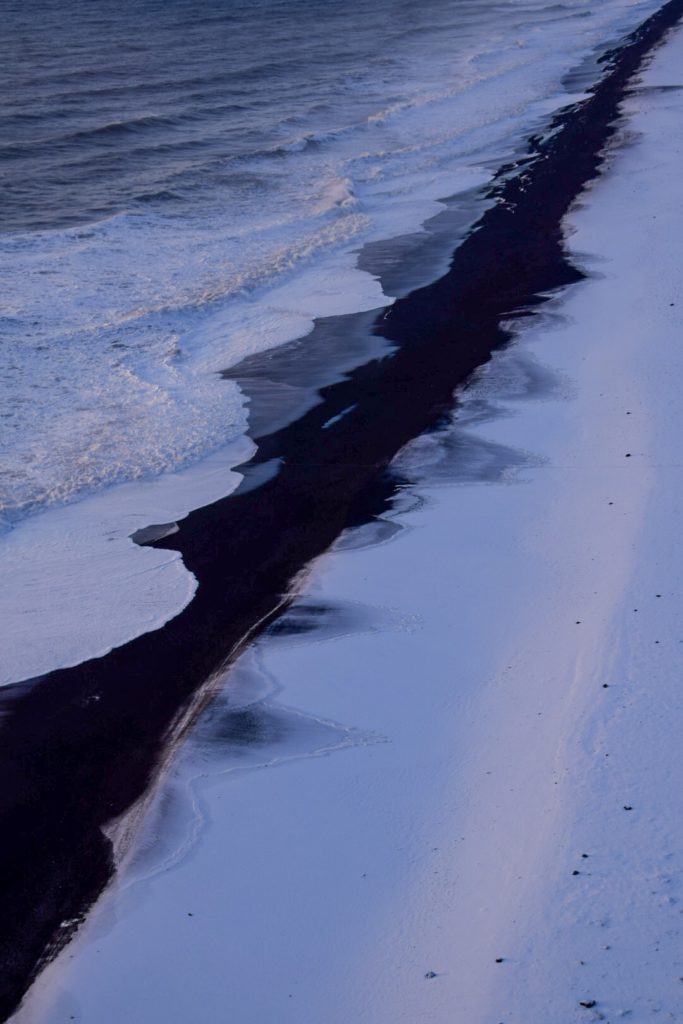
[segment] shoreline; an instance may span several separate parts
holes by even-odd
[[[542,301],[538,295],[582,278],[562,254],[561,219],[584,185],[596,175],[604,144],[615,134],[618,105],[642,59],[683,12],[683,3],[673,0],[632,35],[632,43],[610,55],[616,62],[589,99],[560,119],[561,130],[539,145],[540,153],[519,177],[501,181],[497,203],[456,253],[449,275],[394,304],[379,333],[398,346],[394,355],[359,368],[346,379],[322,390],[323,402],[284,430],[260,440],[255,465],[282,458],[280,473],[259,488],[192,513],[160,547],[181,550],[186,566],[201,582],[196,599],[172,623],[96,661],[52,674],[34,685],[11,687],[2,695],[5,726],[3,753],[17,783],[4,790],[1,819],[13,841],[3,851],[3,877],[9,880],[0,945],[5,978],[0,1007],[3,1016],[13,1011],[62,921],[82,915],[113,874],[111,849],[100,828],[125,811],[143,794],[164,750],[168,733],[185,704],[222,661],[234,658],[257,623],[262,626],[277,614],[295,576],[347,526],[375,515],[396,485],[381,474],[395,453],[409,440],[434,426],[452,407],[452,390],[509,338],[499,322]],[[23,766],[25,778],[16,780],[16,764]],[[229,572],[218,561],[216,551],[223,553]],[[73,929],[62,929],[62,943]],[[328,422],[352,406],[340,420]],[[47,865],[42,850],[51,851]]]
[[[623,132],[611,150],[610,166],[565,218],[566,245],[587,278],[555,296],[462,390],[450,422],[412,442],[391,466],[404,481],[383,520],[349,531],[314,564],[295,601],[226,674],[156,791],[129,855],[73,943],[45,970],[15,1024],[116,1023],[140,1016],[173,1024],[224,1017],[295,1024],[453,1020],[520,1022],[680,1019],[681,851],[679,772],[682,559],[676,543],[683,485],[675,441],[681,434],[679,265],[682,188],[678,171],[683,35],[680,30],[662,47],[624,103]]]

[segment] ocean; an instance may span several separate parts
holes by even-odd
[[[448,212],[474,218],[496,168],[524,154],[528,134],[542,130],[556,110],[580,97],[600,73],[595,58],[659,5],[654,0],[550,3],[543,0],[378,0],[372,2],[317,0],[123,0],[116,4],[78,0],[2,0],[0,177],[3,199],[0,209],[0,553],[10,571],[0,607],[7,632],[2,682],[23,678],[103,652],[169,619],[191,599],[195,584],[177,556],[132,545],[130,533],[152,522],[173,522],[192,508],[229,492],[239,480],[229,468],[249,456],[249,411],[238,383],[220,375],[246,357],[306,336],[319,317],[380,309],[426,276],[422,245],[428,228]],[[444,266],[457,239],[444,230],[437,238]]]

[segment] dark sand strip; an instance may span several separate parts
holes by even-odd
[[[3,784],[0,797],[2,893],[0,1019],[11,1014],[46,956],[53,954],[73,930],[61,924],[83,915],[113,875],[112,850],[101,828],[143,795],[164,755],[177,718],[216,667],[236,654],[247,637],[278,613],[298,571],[330,545],[346,525],[367,519],[382,508],[393,487],[384,470],[405,442],[434,426],[453,405],[452,391],[508,339],[500,321],[541,302],[541,295],[582,277],[563,256],[561,222],[567,208],[600,167],[600,152],[614,132],[620,98],[644,57],[683,14],[683,0],[672,0],[605,58],[606,74],[589,99],[559,118],[548,140],[532,142],[529,162],[521,169],[503,168],[496,189],[498,200],[455,254],[450,271],[442,279],[396,303],[375,330],[398,346],[394,354],[353,371],[347,379],[322,390],[322,402],[292,425],[261,439],[256,462],[282,459],[281,471],[262,485],[193,513],[175,536],[159,541],[161,547],[178,549],[201,583],[195,600],[175,620],[102,658],[46,676],[37,684],[7,688],[0,696],[4,721],[0,761]],[[344,416],[323,430],[323,425],[350,407]]]

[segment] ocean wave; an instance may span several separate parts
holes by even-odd
[[[155,11],[155,47],[146,49],[138,21],[114,6],[94,21],[87,9],[78,24],[50,17],[28,29],[22,5],[9,5],[5,37],[30,31],[41,35],[42,59],[29,71],[0,65],[0,81],[10,85],[4,122],[0,259],[3,270],[3,349],[0,357],[5,503],[18,514],[64,501],[123,479],[153,474],[192,462],[247,426],[241,399],[216,373],[251,353],[306,334],[316,316],[378,307],[392,301],[374,275],[356,266],[363,245],[420,232],[427,219],[445,208],[441,200],[485,183],[496,163],[513,156],[528,134],[563,101],[563,77],[602,41],[638,20],[648,4],[617,0],[544,5],[540,0],[483,6],[470,0],[366,5],[306,4],[300,8],[265,0],[225,16],[194,4],[192,20],[174,5]]]

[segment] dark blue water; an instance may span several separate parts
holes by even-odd
[[[426,82],[415,81],[416,72],[446,89],[453,86],[464,46],[473,60],[506,38],[494,11],[523,21],[530,11],[545,24],[567,16],[565,11],[542,4],[527,5],[405,0],[335,3],[312,0],[221,0],[149,0],[142,2],[30,2],[4,3],[0,87],[4,96],[0,173],[4,196],[0,225],[6,231],[63,227],[149,204],[181,213],[184,207],[212,206],[216,192],[257,192],[260,178],[233,166],[247,156],[277,153],[278,144],[361,125]],[[429,69],[429,46],[436,51],[437,73]],[[482,15],[490,20],[482,37]]]

